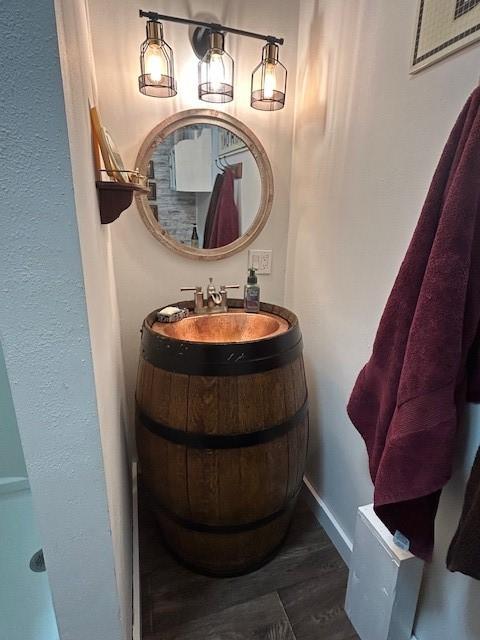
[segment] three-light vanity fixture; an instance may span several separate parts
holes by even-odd
[[[167,21],[196,26],[192,40],[195,53],[200,57],[198,68],[198,96],[202,101],[217,103],[225,103],[233,100],[234,90],[234,61],[225,49],[225,34],[230,33],[267,41],[262,50],[262,59],[252,73],[251,84],[251,106],[256,109],[270,111],[281,109],[285,103],[287,71],[279,60],[279,46],[284,43],[283,38],[263,35],[233,28],[218,24],[164,15],[140,10],[140,17],[147,18],[146,37],[140,48],[140,62],[139,91],[145,95],[157,97],[167,97],[176,96],[177,90],[174,69],[173,51],[164,38],[162,22]]]

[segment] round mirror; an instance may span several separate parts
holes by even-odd
[[[212,110],[190,110],[174,115],[153,129],[142,144],[135,166],[148,178],[148,194],[137,193],[136,198],[140,214],[149,231],[159,240],[177,252],[189,257],[210,260],[222,258],[237,252],[252,241],[262,229],[270,213],[273,196],[273,180],[271,166],[262,145],[247,127],[231,116]]]

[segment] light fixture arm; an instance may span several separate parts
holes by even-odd
[[[139,10],[139,16],[154,21],[167,21],[184,24],[194,25],[206,28],[212,31],[218,31],[228,33],[259,39],[272,44],[284,45],[284,39],[269,35],[264,35],[230,27],[216,23],[212,23],[190,19],[171,16],[160,14],[156,12]]]

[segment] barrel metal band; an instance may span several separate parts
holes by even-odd
[[[250,344],[216,345],[175,342],[167,340],[159,335],[153,336],[145,331],[142,338],[142,355],[145,360],[154,366],[167,371],[189,375],[216,376],[231,376],[248,375],[268,371],[291,363],[302,355],[303,347],[302,339],[298,331],[290,335],[285,334],[272,339],[278,341],[278,345],[283,338],[284,347],[273,348],[271,344],[266,345],[271,351],[263,353],[260,346]]]
[[[184,518],[176,514],[169,509],[160,504],[150,491],[144,489],[148,500],[157,511],[184,528],[189,530],[203,533],[224,534],[240,533],[254,530],[267,525],[293,509],[303,484],[301,482],[292,496],[287,499],[282,508],[271,514],[263,518],[251,522],[235,525],[212,525],[194,521],[190,519]]]
[[[137,402],[137,416],[143,426],[155,435],[159,436],[173,443],[197,449],[230,449],[254,446],[267,443],[284,435],[300,423],[308,412],[308,398],[306,397],[304,403],[295,414],[283,422],[262,430],[238,434],[209,434],[185,431],[171,427],[154,420],[144,413]]]

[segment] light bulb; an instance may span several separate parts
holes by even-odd
[[[161,48],[158,44],[150,43],[145,55],[145,71],[153,82],[160,82],[162,75],[166,75],[166,61]]]
[[[269,99],[273,98],[275,87],[276,82],[275,81],[275,65],[271,63],[267,63],[265,67],[264,85],[264,89],[263,96],[265,99]]]
[[[225,78],[225,70],[223,61],[221,53],[216,52],[212,52],[209,64],[209,75],[210,91],[214,93],[220,91],[224,82]]]

